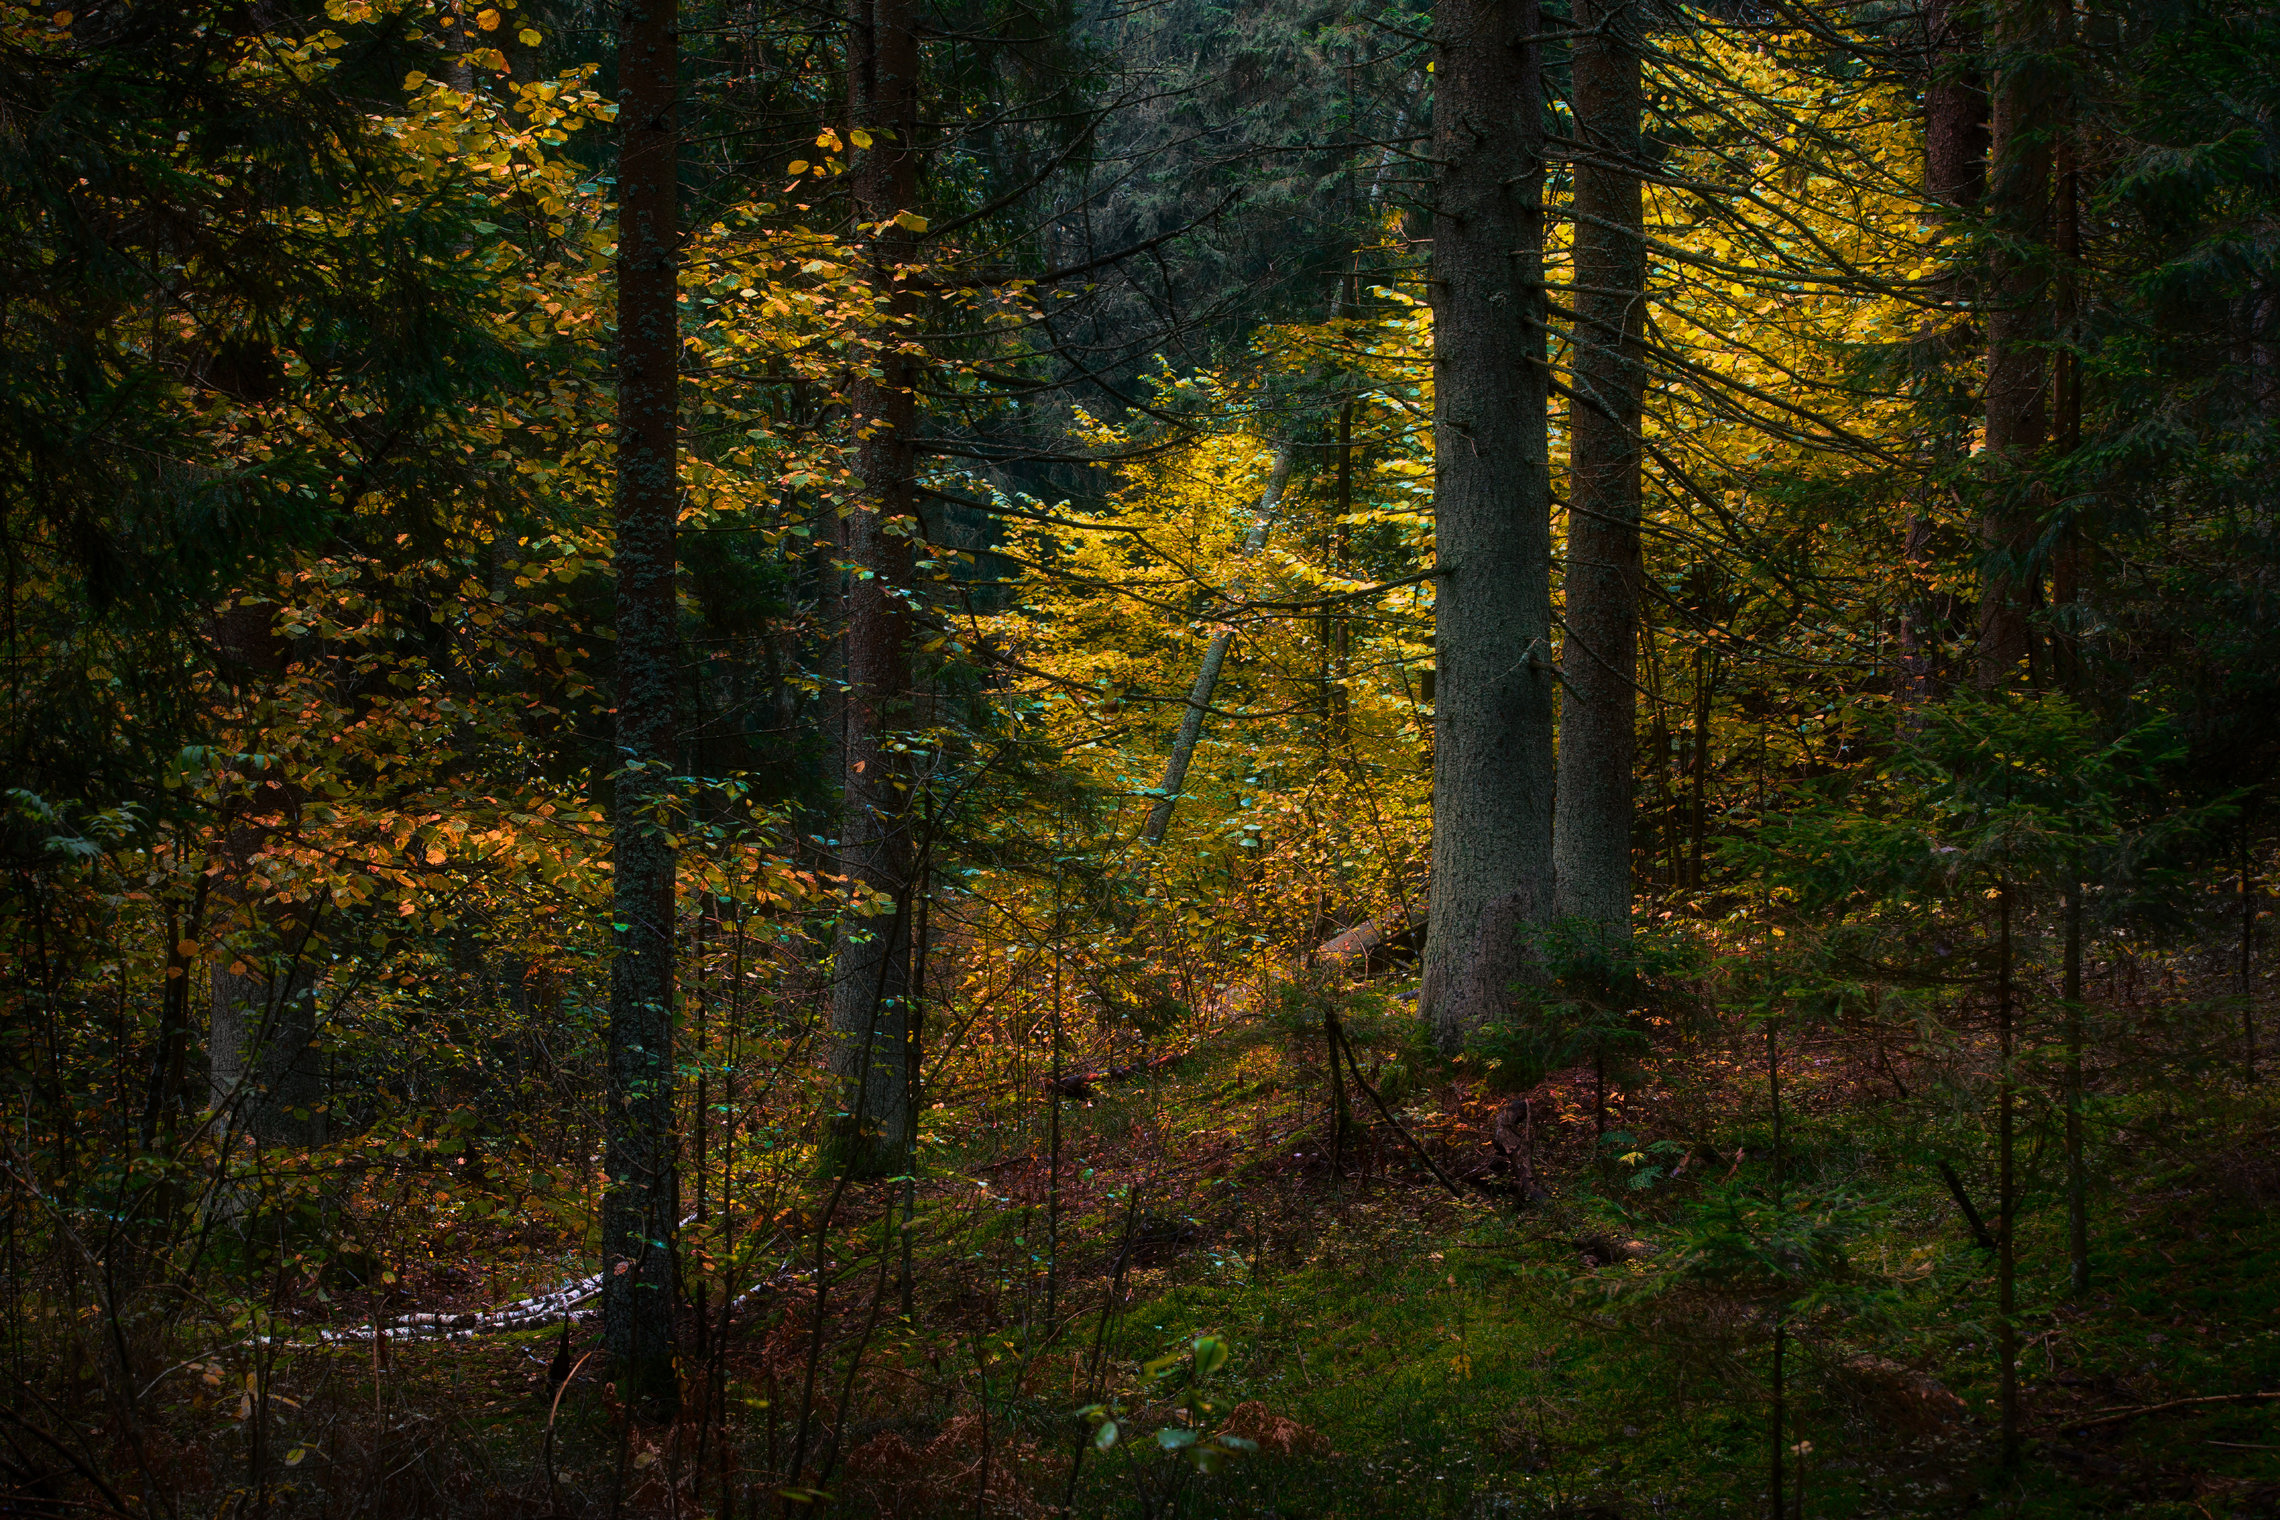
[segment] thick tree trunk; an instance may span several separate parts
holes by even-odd
[[[1224,662],[1235,635],[1224,629],[1211,639],[1192,686],[1167,762],[1158,797],[1151,809],[1143,835],[1150,846],[1160,844],[1173,814]],[[1277,447],[1262,496],[1243,546],[1245,556],[1255,555],[1264,547],[1294,460],[1292,447],[1287,442]]]
[[[1956,610],[1949,596],[1935,592],[1929,547],[1948,488],[1947,479],[1966,451],[1977,405],[1961,375],[1963,353],[1977,347],[1976,324],[1966,313],[1969,276],[1958,279],[1948,312],[1927,321],[1920,335],[1924,367],[1936,377],[1939,399],[1929,441],[1926,501],[1909,519],[1903,536],[1904,600],[1899,629],[1901,678],[1895,693],[1910,710],[1937,701],[1943,679],[1943,646],[1955,636]],[[1924,10],[1924,127],[1926,196],[1951,216],[1975,209],[1985,195],[1988,142],[1988,106],[1977,11],[1967,0],[1931,0]]]
[[[218,941],[211,956],[210,1095],[214,1108],[231,1110],[234,1130],[262,1142],[308,1146],[324,1138],[322,1060],[317,1046],[318,904],[271,899],[250,883],[275,832],[286,826],[299,800],[288,783],[266,776],[230,802],[213,892]],[[212,637],[221,666],[253,707],[258,686],[275,684],[285,673],[288,651],[272,627],[273,607],[232,607],[217,616]]]
[[[2050,328],[2045,277],[2031,245],[2045,237],[2051,197],[2047,60],[2050,38],[2048,0],[2005,0],[1994,9],[1996,78],[1992,107],[1992,163],[1986,211],[1995,246],[1989,267],[1988,342],[1985,418],[1987,476],[1980,525],[1982,568],[1977,667],[1979,685],[1992,690],[2012,683],[2029,652],[2029,616],[2039,573],[2031,562],[2038,525],[2026,479],[2047,433],[2045,350]]]
[[[843,1091],[832,1165],[858,1177],[893,1176],[903,1168],[910,1142],[910,895],[914,858],[908,766],[892,740],[914,718],[909,595],[913,557],[916,406],[913,367],[899,322],[871,333],[872,351],[848,392],[859,435],[855,466],[861,493],[841,521],[843,557],[853,570],[844,602],[845,729],[839,863],[856,882],[901,904],[892,916],[843,919],[834,960],[831,1063]],[[886,291],[891,315],[907,315],[909,298],[894,288],[898,270],[915,256],[911,235],[893,219],[912,208],[916,190],[915,132],[919,61],[913,0],[850,0],[847,63],[849,126],[872,136],[871,147],[853,147],[852,198],[873,279]]]
[[[1988,104],[1981,61],[1979,30],[1969,0],[1932,0],[1924,9],[1927,80],[1924,96],[1925,122],[1926,194],[1949,207],[1969,207],[1984,193],[1988,147]]]
[[[1419,1006],[1448,1050],[1503,1014],[1532,961],[1528,935],[1552,910],[1552,653],[1549,642],[1549,495],[1542,247],[1542,125],[1538,4],[1451,0],[1437,10],[1434,158],[1438,165],[1432,253],[1436,480],[1436,695],[1431,920]]]
[[[1569,518],[1554,844],[1558,916],[1586,921],[1613,943],[1628,942],[1632,895],[1631,850],[1640,575],[1642,349],[1645,267],[1641,188],[1639,8],[1632,0],[1580,0],[1573,66],[1573,100],[1580,146],[1574,168],[1575,310]]]
[[[678,509],[677,0],[625,0],[619,30],[620,105],[616,488],[615,513],[617,769],[612,843],[615,952],[611,967],[603,1296],[605,1343],[619,1364],[621,1393],[646,1419],[670,1419],[678,1398],[673,1356],[674,1234],[678,1216],[674,1129],[675,851],[665,816],[675,755],[679,651],[675,532]]]
[[[2052,380],[2054,446],[2063,459],[2080,448],[2083,378],[2079,355],[2081,306],[2080,177],[2074,102],[2061,102],[2053,153],[2054,195],[2052,238],[2057,349]],[[2052,565],[2052,669],[2059,688],[2080,696],[2084,677],[2081,636],[2086,619],[2084,600],[2090,543],[2078,514],[2070,514],[2059,536]],[[2071,0],[2060,10],[2060,39],[2070,74],[2075,67],[2076,32]]]

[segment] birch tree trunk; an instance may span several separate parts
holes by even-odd
[[[1639,172],[1641,103],[1638,6],[1635,0],[1579,0],[1573,62],[1573,101],[1580,144],[1574,168],[1575,310],[1565,613],[1554,838],[1558,917],[1584,920],[1615,945],[1628,942],[1632,899],[1631,849],[1640,577],[1641,441],[1645,259]]]
[[[1533,1],[1451,0],[1437,8],[1432,280],[1435,404],[1437,689],[1429,933],[1419,1007],[1446,1050],[1504,1014],[1531,961],[1527,935],[1552,909],[1552,661],[1549,640],[1549,499],[1542,247],[1543,138],[1538,5]]]
[[[843,646],[845,680],[840,865],[855,881],[899,905],[892,915],[843,918],[834,956],[831,1065],[843,1093],[830,1165],[857,1177],[893,1176],[903,1168],[911,1139],[909,902],[914,859],[909,765],[892,737],[914,717],[909,596],[913,563],[915,378],[900,324],[891,321],[870,334],[870,350],[848,393],[858,433],[855,467],[861,494],[841,519],[842,555],[853,571],[846,589]],[[915,256],[913,238],[894,218],[914,208],[919,55],[913,0],[849,0],[848,65],[849,127],[871,135],[872,146],[852,145],[851,194],[873,281],[886,291],[890,318],[907,315],[911,302],[896,286],[896,271]]]
[[[670,1420],[678,1403],[673,1341],[674,1235],[678,1217],[674,1135],[675,851],[665,817],[674,765],[679,664],[676,527],[678,504],[677,0],[625,0],[619,30],[620,105],[616,491],[616,778],[612,843],[615,950],[611,966],[605,1196],[603,1202],[603,1339],[619,1366],[621,1393],[644,1420]]]
[[[1194,681],[1167,762],[1158,797],[1150,811],[1144,833],[1147,844],[1160,845],[1171,819],[1218,679],[1234,637],[1232,630],[1223,630],[1212,637]],[[1246,557],[1259,553],[1264,547],[1292,466],[1293,450],[1288,442],[1278,445],[1271,464],[1269,478],[1242,549]]]

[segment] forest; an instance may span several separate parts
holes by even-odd
[[[2280,9],[2216,0],[0,0],[0,1516],[199,1520],[1367,1517],[2202,1517],[2280,1515],[2280,1041],[2266,913],[2280,874]]]

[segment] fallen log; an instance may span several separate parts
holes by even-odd
[[[1347,930],[1314,949],[1313,960],[1318,965],[1351,973],[1378,974],[1417,961],[1425,941],[1425,924],[1391,924],[1372,919]]]

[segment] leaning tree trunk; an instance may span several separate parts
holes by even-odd
[[[252,884],[274,835],[286,826],[298,800],[289,782],[267,773],[228,801],[213,888],[218,943],[212,955],[209,1087],[212,1104],[229,1115],[231,1129],[262,1143],[312,1145],[324,1138],[322,1069],[317,1037],[318,932],[321,903],[264,892]],[[262,606],[228,608],[215,619],[213,641],[220,665],[250,711],[260,700],[259,688],[281,680],[288,662],[285,643],[272,628],[273,608]]]
[[[613,834],[613,921],[617,932],[610,993],[603,1300],[606,1345],[620,1366],[620,1393],[647,1418],[670,1418],[678,1400],[673,1350],[674,1235],[678,1216],[674,1142],[675,852],[666,816],[675,743],[678,649],[675,528],[678,510],[676,0],[624,0],[619,29],[620,106],[616,494],[616,768]]]
[[[1167,762],[1158,797],[1151,808],[1143,834],[1150,846],[1162,843],[1187,774],[1216,685],[1235,634],[1225,628],[1211,638],[1191,689]],[[1272,458],[1269,477],[1242,548],[1247,558],[1263,550],[1292,465],[1293,449],[1287,441],[1278,446]]]
[[[1565,618],[1554,837],[1558,917],[1581,920],[1615,946],[1628,942],[1632,896],[1631,851],[1639,599],[1645,252],[1639,171],[1641,102],[1638,5],[1632,0],[1579,0],[1573,60],[1573,103],[1580,142],[1574,169],[1575,306]]]
[[[909,892],[914,862],[909,768],[893,737],[913,717],[910,615],[914,481],[915,378],[902,322],[889,320],[870,334],[871,350],[849,389],[860,494],[841,521],[843,557],[854,572],[847,586],[843,640],[845,688],[843,799],[838,861],[853,880],[898,905],[891,915],[843,919],[834,958],[831,1062],[843,1094],[830,1165],[860,1178],[900,1173],[911,1140]],[[912,237],[894,218],[912,208],[916,187],[915,131],[919,59],[913,0],[850,0],[847,62],[850,126],[872,136],[872,147],[856,147],[850,185],[858,229],[867,240],[871,278],[885,291],[916,254]],[[890,319],[908,316],[909,297],[898,292],[886,296]]]
[[[2050,207],[2049,70],[2050,19],[2048,0],[2004,0],[1993,9],[1996,83],[1993,91],[1991,167],[1986,213],[1993,244],[1989,270],[1988,349],[1985,408],[1987,474],[1980,520],[1982,567],[1976,679],[1983,688],[1998,689],[2011,683],[2030,654],[2029,616],[2040,574],[2032,562],[2038,526],[2029,476],[2047,433],[2046,352],[2050,331],[2046,277],[2032,245],[2044,239]]]
[[[1553,664],[1549,642],[1549,498],[1541,204],[1543,182],[1539,10],[1536,0],[1448,0],[1437,11],[1432,280],[1435,405],[1437,686],[1429,937],[1419,1005],[1445,1049],[1502,1015],[1531,962],[1528,934],[1551,910]]]

